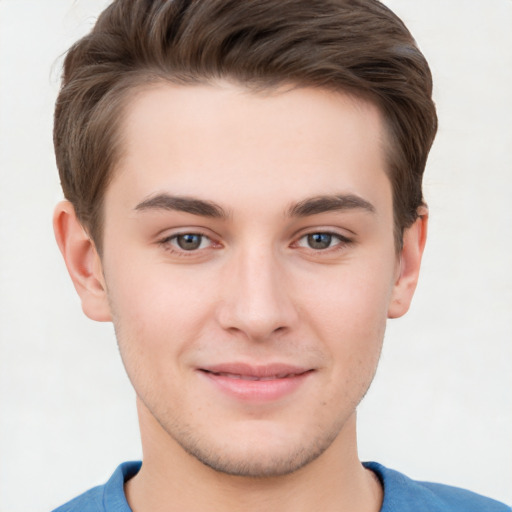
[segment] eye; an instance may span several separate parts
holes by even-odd
[[[184,233],[182,234],[174,235],[162,241],[163,244],[170,244],[172,248],[184,251],[193,251],[206,248],[211,244],[211,240],[206,236],[201,234],[193,233]]]
[[[333,233],[321,232],[316,233],[312,233],[305,235],[298,240],[297,245],[301,247],[304,247],[315,250],[325,250],[341,244],[346,244],[350,242],[347,238]]]

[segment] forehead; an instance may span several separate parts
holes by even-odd
[[[383,187],[389,189],[385,168],[385,133],[381,113],[372,103],[344,94],[309,88],[285,88],[262,92],[256,92],[226,82],[213,85],[184,86],[171,84],[159,84],[137,90],[128,100],[121,128],[121,158],[108,191],[123,187],[126,199],[136,202],[156,192],[169,191],[179,195],[209,196],[214,194],[219,202],[251,199],[264,205],[271,196],[300,200],[303,196],[339,192],[357,193],[359,188],[369,193]]]

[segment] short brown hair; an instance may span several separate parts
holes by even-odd
[[[70,49],[65,59],[62,85],[55,109],[54,141],[58,168],[65,197],[72,202],[78,217],[101,251],[102,206],[104,194],[120,152],[117,136],[125,102],[133,88],[156,81],[168,81],[185,84],[207,82],[222,78],[259,90],[290,84],[323,88],[350,93],[374,102],[382,111],[388,130],[388,171],[392,186],[397,247],[401,245],[402,231],[414,222],[423,203],[422,178],[428,154],[437,129],[437,117],[432,97],[432,77],[427,63],[410,33],[398,17],[377,0],[115,0],[100,16],[93,30]]]

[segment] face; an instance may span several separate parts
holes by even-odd
[[[156,86],[136,93],[129,105],[123,125],[123,156],[106,193],[102,274],[123,360],[140,401],[142,427],[159,431],[158,435],[219,472],[253,476],[285,474],[294,471],[332,448],[353,421],[356,407],[367,390],[376,369],[388,315],[398,292],[399,266],[393,238],[392,191],[385,171],[383,122],[375,106],[343,95],[308,88],[257,94],[225,83],[212,86]]]

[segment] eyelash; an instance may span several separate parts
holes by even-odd
[[[334,232],[324,231],[315,231],[302,235],[295,243],[295,245],[306,248],[315,252],[316,253],[332,253],[330,252],[341,250],[345,248],[349,245],[354,241],[347,237]],[[321,248],[305,247],[299,244],[303,240],[307,240],[308,243],[311,242],[310,238],[316,236],[329,237],[329,247]],[[332,246],[330,243],[333,241],[337,241]]]
[[[221,247],[220,243],[216,242],[206,235],[198,232],[188,231],[171,235],[164,238],[157,243],[165,249],[165,250],[176,256],[183,257],[192,257],[199,254],[206,249]],[[301,235],[290,247],[299,247],[311,251],[316,255],[330,254],[344,249],[354,241],[347,237],[334,232],[326,231],[314,231]],[[188,250],[182,247],[177,246],[179,237],[185,237],[187,236],[200,237],[199,246]],[[317,236],[328,237],[329,246],[324,248],[315,248],[301,244],[301,240],[306,240],[307,245],[312,242],[311,238]],[[201,247],[205,241],[209,242],[208,247]],[[337,241],[332,245],[330,243],[334,241]]]
[[[206,235],[202,233],[195,232],[189,231],[191,232],[183,232],[174,234],[166,237],[158,242],[165,250],[170,252],[174,255],[188,257],[198,253],[199,251],[208,248],[206,247],[201,247],[204,241],[209,241],[211,245],[215,245],[215,243],[211,238]],[[181,247],[177,247],[174,242],[178,243],[177,240],[181,237],[185,237],[190,236],[200,237],[200,243],[199,247],[192,249],[188,250]]]

